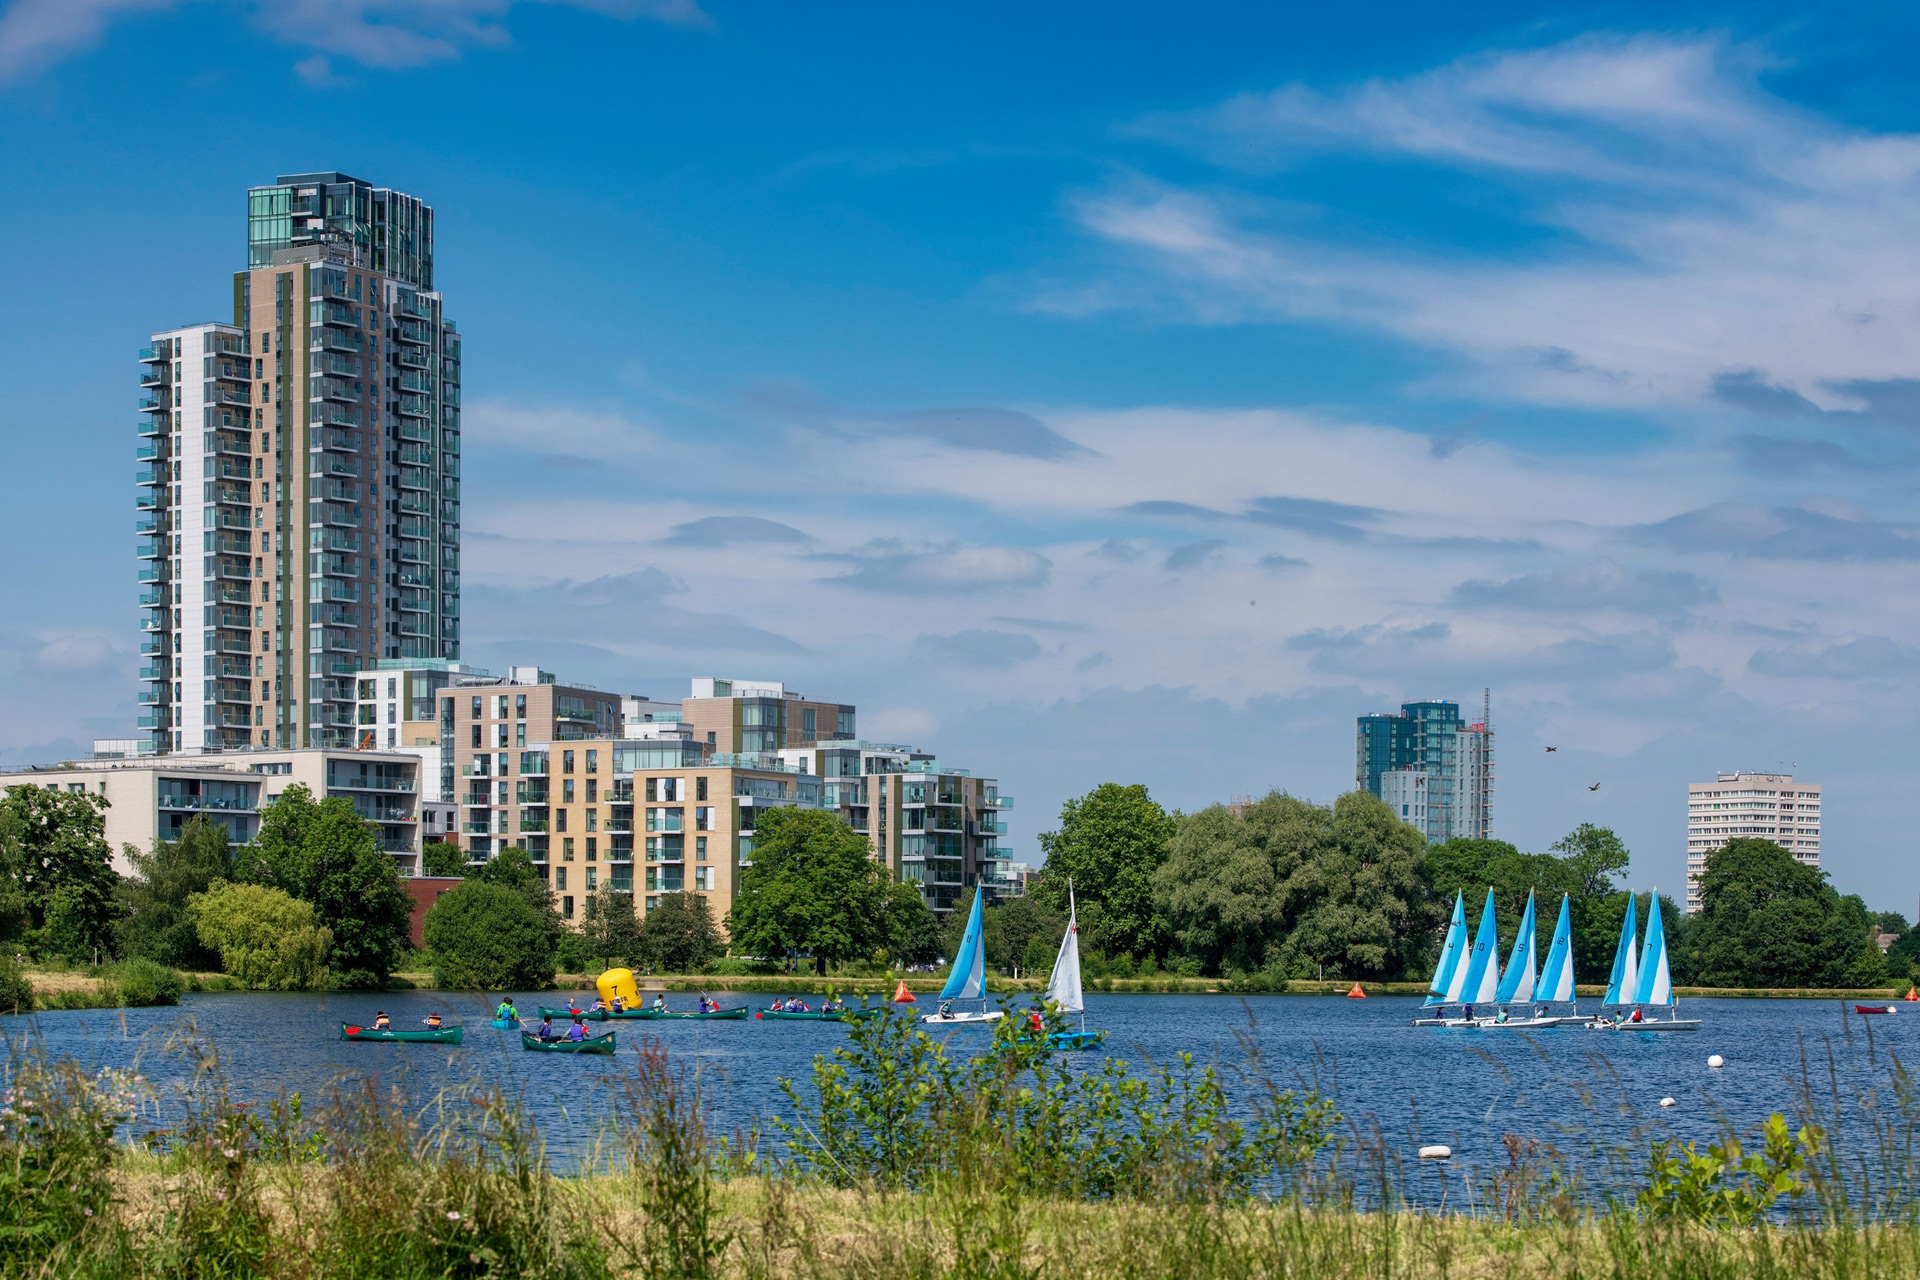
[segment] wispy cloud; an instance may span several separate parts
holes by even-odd
[[[1469,357],[1481,371],[1475,381],[1506,396],[1558,403],[1699,403],[1728,371],[1750,370],[1816,404],[1833,400],[1837,382],[1912,378],[1920,367],[1920,316],[1902,302],[1920,287],[1920,248],[1909,233],[1920,213],[1920,135],[1871,132],[1844,126],[1772,96],[1758,82],[1758,53],[1720,40],[1592,36],[1550,47],[1477,55],[1423,73],[1324,91],[1304,83],[1237,97],[1204,112],[1144,121],[1139,130],[1217,163],[1218,180],[1202,188],[1136,175],[1082,197],[1074,210],[1082,228],[1119,255],[1111,269],[1039,295],[1036,306],[1066,311],[1145,306],[1209,323],[1298,318],[1369,327]],[[1343,219],[1303,217],[1266,175],[1312,163],[1322,153],[1385,166],[1438,168],[1499,194],[1474,210],[1499,251],[1342,234]]]
[[[1611,559],[1603,558],[1586,565],[1554,572],[1530,574],[1502,581],[1470,580],[1453,587],[1451,598],[1470,607],[1496,607],[1569,613],[1612,611],[1657,614],[1677,614],[1718,599],[1717,587],[1693,573],[1626,569]]]
[[[379,69],[401,69],[457,59],[470,49],[503,47],[511,42],[506,21],[517,0],[253,0],[249,3],[227,0],[230,8],[248,10],[263,29],[288,44],[319,51],[297,65],[308,83],[326,83],[332,76],[327,54]],[[168,10],[184,6],[187,0],[15,0],[0,16],[0,81],[36,70],[97,43],[111,19],[131,12]],[[712,22],[694,0],[529,0],[538,3],[583,10],[618,20],[650,20],[684,26],[707,27]]]

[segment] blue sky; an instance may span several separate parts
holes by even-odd
[[[1825,865],[1841,888],[1912,916],[1920,883],[1912,836],[1920,334],[1920,108],[1908,57],[1920,20],[1896,7],[1602,5],[1565,13],[1513,6],[972,6],[963,11],[632,0],[14,0],[0,8],[0,132],[9,161],[0,227],[9,466],[1,470],[0,760],[52,760],[134,717],[133,353],[152,329],[223,314],[243,247],[243,190],[280,172],[335,168],[420,195],[438,208],[438,276],[466,338],[466,658],[487,667],[530,661],[604,687],[678,696],[690,674],[762,676],[859,704],[867,737],[915,741],[998,778],[1020,800],[1012,843],[1026,857],[1063,799],[1103,780],[1140,781],[1180,808],[1278,786],[1323,801],[1352,785],[1352,717],[1415,697],[1493,698],[1500,748],[1496,833],[1538,850],[1582,820],[1614,825],[1630,843],[1638,887],[1681,888],[1685,784],[1721,769],[1789,767],[1826,787]]]

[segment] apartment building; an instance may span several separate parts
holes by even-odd
[[[377,837],[403,875],[415,874],[423,835],[419,806],[420,760],[412,754],[321,749],[256,749],[174,756],[139,754],[50,767],[0,772],[0,790],[23,784],[106,797],[104,834],[120,874],[132,874],[125,848],[145,852],[156,839],[174,840],[190,820],[199,816],[223,825],[234,844],[250,842],[258,833],[262,813],[287,787],[303,783],[316,798],[342,798],[376,828]]]
[[[1718,774],[1713,782],[1687,784],[1687,913],[1701,909],[1700,889],[1708,857],[1736,837],[1769,839],[1785,848],[1802,864],[1820,867],[1821,786],[1797,781],[1792,774],[1737,772]]]
[[[854,738],[856,714],[855,706],[811,700],[777,682],[735,680],[706,677],[693,679],[690,696],[681,703],[681,720],[697,740],[722,754],[759,754],[821,740]]]
[[[1406,821],[1420,828],[1431,844],[1455,838],[1485,838],[1491,834],[1494,761],[1489,697],[1481,720],[1463,722],[1459,703],[1439,700],[1405,703],[1398,714],[1370,714],[1356,718],[1356,788],[1381,797]]]
[[[433,210],[417,198],[338,173],[291,174],[249,192],[247,268],[233,275],[233,321],[158,331],[140,355],[142,393],[136,516],[143,640],[141,736],[152,753],[187,753],[243,747],[346,747],[356,740],[356,672],[379,658],[457,660],[459,654],[460,340],[433,279]]]
[[[510,846],[525,848],[537,863],[544,864],[548,846],[544,815],[527,813],[526,783],[546,775],[528,773],[529,763],[554,745],[620,736],[622,697],[582,685],[562,684],[552,674],[531,666],[514,666],[505,677],[464,676],[438,692],[440,793],[462,808],[461,830],[470,859],[481,861]]]

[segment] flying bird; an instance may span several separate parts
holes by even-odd
[[[1590,792],[1600,790],[1601,783],[1597,782],[1590,785],[1589,790]]]
[[[1557,751],[1557,747],[1553,746],[1547,746],[1543,749],[1548,753],[1553,753]]]

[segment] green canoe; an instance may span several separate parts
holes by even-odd
[[[617,1032],[608,1032],[592,1038],[577,1041],[563,1040],[543,1041],[533,1034],[523,1031],[522,1036],[523,1049],[532,1051],[556,1053],[588,1053],[612,1055],[615,1051]]]
[[[345,1040],[391,1042],[411,1042],[461,1044],[464,1029],[459,1026],[443,1027],[437,1030],[402,1031],[390,1030],[378,1030],[342,1022],[341,1027],[341,1038]]]
[[[854,1021],[881,1015],[885,1011],[880,1009],[855,1007],[836,1011],[791,1012],[767,1010],[756,1013],[756,1018],[771,1020]]]
[[[703,1013],[697,1012],[647,1011],[650,1016],[667,1019],[704,1020],[745,1020],[750,1011],[746,1006]]]
[[[539,1012],[542,1016],[549,1016],[555,1019],[570,1019],[577,1016],[585,1020],[603,1022],[609,1020],[653,1019],[661,1016],[660,1011],[639,1008],[616,1011],[610,1010],[573,1010],[562,1008],[540,1007]]]

